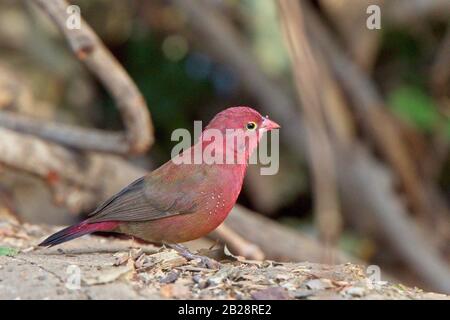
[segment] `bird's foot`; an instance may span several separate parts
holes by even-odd
[[[200,261],[200,266],[205,268],[212,269],[219,269],[220,267],[220,263],[213,259],[208,257],[195,254],[189,251],[185,246],[178,244],[168,244],[171,248],[177,251],[178,253],[189,261],[199,259]]]

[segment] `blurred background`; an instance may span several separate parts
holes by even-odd
[[[181,127],[193,130],[193,120],[209,121],[217,112],[229,106],[249,105],[281,124],[280,169],[276,176],[261,176],[257,165],[250,166],[237,208],[226,222],[226,230],[213,235],[234,246],[238,253],[245,255],[242,245],[252,244],[268,259],[291,261],[303,260],[339,263],[349,260],[380,266],[381,275],[432,290],[450,293],[450,1],[446,0],[290,0],[131,0],[82,0],[70,2],[81,7],[81,15],[105,44],[105,48],[84,33],[64,35],[52,21],[51,5],[39,5],[42,1],[0,0],[0,219],[23,223],[64,225],[80,220],[100,202],[142,174],[169,160],[174,143],[170,139],[173,130]],[[367,11],[368,5],[380,7],[380,29],[369,29],[367,22],[376,11]],[[133,81],[146,101],[139,101]],[[132,80],[121,74],[121,64]]]

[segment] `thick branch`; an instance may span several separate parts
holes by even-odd
[[[298,232],[291,228],[282,225],[257,213],[251,211],[240,205],[236,205],[233,210],[225,221],[225,224],[239,234],[245,237],[258,245],[265,253],[267,258],[279,261],[313,261],[317,262],[323,260],[323,255],[328,249],[317,241]],[[333,254],[336,263],[344,263],[355,260],[356,259],[334,249]]]
[[[263,260],[265,256],[263,251],[256,245],[248,241],[243,237],[230,228],[226,224],[222,224],[208,236],[226,243],[228,247],[229,246],[233,253],[253,260]]]
[[[302,7],[306,14],[308,31],[321,47],[321,51],[327,56],[327,59],[337,78],[348,95],[352,100],[356,111],[361,117],[364,124],[363,129],[367,130],[370,135],[396,171],[401,179],[404,188],[416,210],[422,213],[426,210],[423,197],[424,191],[421,184],[417,169],[405,144],[401,139],[401,135],[397,126],[387,114],[384,101],[371,80],[364,72],[347,57],[336,42],[328,32],[317,15],[307,4],[302,2]]]
[[[54,22],[66,38],[70,46],[76,55],[87,67],[102,83],[107,89],[115,100],[120,111],[126,128],[126,139],[128,143],[128,153],[144,153],[153,142],[153,128],[151,124],[151,120],[146,103],[137,87],[123,68],[105,46],[86,22],[82,20],[80,29],[69,29],[66,25],[68,17],[67,9],[69,5],[65,0],[33,0]],[[70,135],[65,138],[59,138],[59,142],[66,142],[67,145],[73,145],[73,135]],[[113,152],[122,153],[124,148],[116,145],[111,145],[116,150],[108,150]],[[77,147],[83,146],[83,141],[76,141]],[[94,149],[105,151],[101,144]],[[87,149],[91,149],[92,144],[84,146]],[[116,138],[108,138],[110,144]],[[40,132],[32,132],[37,134]],[[54,135],[49,136],[54,138]]]
[[[293,66],[296,86],[305,118],[308,124],[306,132],[308,140],[309,158],[309,165],[313,174],[313,179],[316,223],[322,239],[327,243],[334,244],[339,238],[342,224],[337,191],[334,157],[324,115],[326,112],[321,93],[322,82],[320,78],[320,72],[318,60],[318,56],[314,54],[305,30],[303,15],[297,2],[278,0],[279,8],[282,17],[282,21]]]
[[[362,129],[367,131],[368,135],[373,139],[378,149],[384,156],[400,179],[401,184],[413,209],[428,225],[428,231],[431,237],[435,237],[437,241],[446,242],[447,234],[435,230],[437,226],[432,222],[437,220],[439,225],[450,225],[448,218],[449,211],[444,198],[434,186],[429,187],[433,182],[422,178],[419,174],[418,165],[414,161],[411,153],[406,142],[402,139],[403,135],[397,123],[392,119],[384,100],[371,78],[352,62],[332,36],[331,32],[327,29],[315,11],[305,2],[301,2],[306,13],[308,30],[317,43],[324,54],[339,83],[353,102],[353,106],[363,123]]]
[[[121,133],[111,132],[93,129],[87,129],[76,126],[74,126],[36,119],[11,112],[5,111],[0,111],[0,127],[6,128],[12,130],[23,133],[34,135],[46,140],[51,141],[74,148],[104,152],[125,154],[128,152],[128,148],[125,135]]]
[[[376,228],[381,232],[380,236],[388,240],[395,249],[426,282],[442,292],[450,292],[450,274],[449,267],[429,240],[423,236],[416,223],[409,216],[403,204],[398,199],[394,199],[394,193],[392,180],[384,166],[376,162],[367,151],[361,148],[357,148],[347,152],[341,152],[339,160],[340,164],[339,173],[345,182],[341,188],[344,198],[364,199],[364,202],[348,202],[363,215],[368,213],[375,218]]]
[[[0,163],[16,169],[24,171],[42,178],[52,184],[56,184],[60,183],[67,184],[96,193],[97,202],[118,191],[122,187],[136,178],[143,175],[144,171],[138,171],[129,165],[122,165],[127,163],[116,156],[97,153],[91,153],[85,154],[69,150],[59,145],[39,139],[35,137],[14,132],[7,129],[0,128]],[[104,180],[102,177],[108,177]]]

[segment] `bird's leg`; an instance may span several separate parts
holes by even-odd
[[[189,249],[184,246],[180,244],[165,244],[167,245],[178,252],[179,254],[188,260],[191,260],[200,259],[202,266],[207,268],[210,269],[218,269],[220,265],[217,261],[208,257],[194,254],[193,253],[189,251]]]

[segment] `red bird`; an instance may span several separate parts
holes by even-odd
[[[76,225],[68,227],[52,235],[42,242],[39,246],[54,246],[93,232],[100,231],[123,233],[153,243],[175,244],[199,238],[209,233],[222,223],[233,207],[241,190],[248,160],[255,149],[264,132],[279,128],[278,124],[261,115],[250,107],[233,107],[225,110],[216,115],[203,132],[198,143],[147,175],[135,181],[102,204],[83,221]],[[235,159],[241,155],[245,160],[241,163],[231,163],[224,161],[220,163],[179,163],[180,157],[192,156],[198,150],[204,153],[207,149],[212,147],[213,139],[207,140],[205,133],[210,129],[223,135],[223,143],[216,143],[213,155],[215,159],[231,156]],[[232,130],[238,136],[230,146],[224,142]],[[247,134],[249,139],[240,139]],[[179,250],[182,246],[174,247]]]

